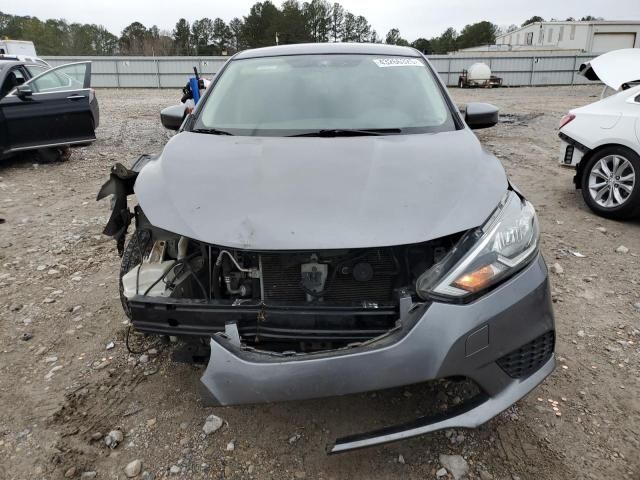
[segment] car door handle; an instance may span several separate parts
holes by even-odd
[[[65,98],[69,99],[67,100],[78,100],[86,98],[86,96],[77,94],[73,94],[75,95],[71,95]]]

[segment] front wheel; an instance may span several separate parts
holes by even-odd
[[[123,253],[119,275],[119,286],[120,298],[123,309],[128,318],[131,319],[131,313],[129,308],[127,299],[124,294],[124,288],[122,280],[123,276],[138,265],[142,263],[143,258],[147,256],[151,250],[152,246],[148,232],[144,231],[135,231],[131,237]]]
[[[640,157],[633,151],[624,147],[616,146],[611,146],[602,149],[594,154],[586,163],[581,180],[582,195],[588,206],[597,214],[606,218],[619,219],[628,219],[640,214]]]

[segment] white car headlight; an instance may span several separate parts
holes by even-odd
[[[527,201],[522,199],[514,191],[508,191],[499,205],[482,227],[466,233],[454,248],[439,262],[419,277],[416,286],[417,293],[424,299],[435,297],[452,297],[461,298],[487,289],[513,274],[530,261],[537,252],[539,239],[539,229],[534,207]]]

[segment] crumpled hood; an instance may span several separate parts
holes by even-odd
[[[636,48],[627,48],[608,52],[597,57],[581,65],[579,70],[580,74],[591,80],[598,80],[615,90],[619,90],[622,84],[640,80],[640,49]]]
[[[507,190],[507,179],[500,162],[482,149],[478,140],[468,129],[436,134],[328,138],[236,137],[182,132],[171,139],[158,159],[152,160],[141,170],[134,188],[139,202],[151,224],[163,229],[215,245],[256,250],[307,250],[374,247],[418,243],[479,226],[489,216]]]

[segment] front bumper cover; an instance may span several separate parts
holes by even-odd
[[[317,354],[285,356],[241,348],[220,333],[211,337],[211,359],[201,380],[216,404],[225,405],[286,401],[348,394],[415,384],[442,378],[462,376],[474,381],[484,393],[458,409],[440,417],[420,419],[406,425],[338,440],[328,451],[335,453],[390,442],[452,427],[472,428],[486,422],[524,396],[553,371],[555,360],[551,355],[542,366],[526,378],[512,378],[496,363],[498,359],[554,329],[554,322],[546,266],[540,255],[528,267],[492,292],[469,304],[460,305],[436,303],[416,308],[403,317],[401,328],[360,346]]]
[[[349,436],[338,439],[327,450],[329,454],[339,453],[406,439],[449,428],[476,428],[490,420],[519,400],[551,374],[555,366],[555,356],[552,356],[540,369],[525,379],[512,382],[503,391],[492,397],[484,393],[479,394],[466,402],[448,411],[444,414],[420,418],[412,422],[366,433]]]

